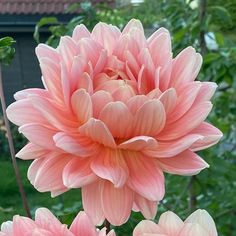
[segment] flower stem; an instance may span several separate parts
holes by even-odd
[[[4,95],[3,84],[2,74],[1,67],[1,63],[0,65],[0,93],[1,103],[4,121],[6,128],[7,135],[10,151],[12,162],[15,173],[17,183],[18,187],[21,197],[23,206],[26,213],[27,217],[31,218],[30,210],[29,209],[26,196],[22,183],[22,181],[17,163],[15,155],[15,151],[13,141],[12,135],[11,133],[9,121],[8,121],[6,113],[6,104]]]
[[[111,226],[110,222],[106,219],[105,220],[106,234],[108,234],[110,232]]]

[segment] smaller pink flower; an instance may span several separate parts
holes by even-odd
[[[158,224],[155,224],[154,222],[146,220],[141,221],[136,227],[133,232],[133,236],[142,236],[146,235],[159,236],[218,236],[215,224],[212,218],[207,211],[199,209],[192,213],[184,222],[174,213],[170,211],[163,213],[160,217]]]
[[[106,234],[106,227],[100,230],[96,229],[89,218],[85,212],[81,211],[76,217],[68,230],[67,225],[61,223],[48,209],[44,208],[40,208],[36,210],[35,216],[35,220],[29,219],[29,218],[17,215],[13,217],[13,221],[4,222],[1,226],[0,236],[107,236],[115,236],[115,232],[113,230]]]

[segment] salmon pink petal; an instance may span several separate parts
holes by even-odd
[[[119,188],[123,186],[126,182],[128,178],[128,168],[125,161],[121,151],[109,149],[107,148],[100,152],[98,156],[93,160],[91,164],[91,168],[96,175],[103,179],[107,179],[113,183],[115,187]]]
[[[6,111],[7,113],[8,119],[15,124],[19,126],[29,123],[33,123],[48,124],[47,120],[40,114],[40,112],[35,109],[32,105],[29,99],[23,99],[13,103],[9,106],[8,107]],[[24,109],[24,112],[22,112],[22,109]]]
[[[73,93],[73,94],[71,98],[71,102],[73,110],[77,117],[79,122],[82,124],[87,122],[92,116],[92,102],[89,94],[83,89],[80,89]]]
[[[198,235],[205,236],[209,236],[209,233],[203,228],[198,224],[192,223],[187,223],[187,225],[186,223],[180,233],[181,236],[190,236],[188,235],[195,236],[200,236]]]
[[[166,211],[168,212],[163,213],[160,217],[158,224],[164,231],[167,235],[179,235],[179,233],[183,227],[184,226],[184,222],[174,213],[170,211]]]
[[[166,115],[170,114],[175,107],[177,102],[177,96],[176,92],[174,88],[170,88],[160,95],[159,99],[162,103],[164,107],[166,114]],[[172,117],[172,114],[171,115]]]
[[[157,147],[152,149],[153,148],[148,148],[145,150],[143,150],[143,153],[146,155],[157,158],[165,158],[174,156],[186,150],[199,141],[203,139],[203,136],[196,134],[190,134],[181,138],[168,142],[163,142],[159,141]]]
[[[143,220],[136,226],[133,232],[133,236],[140,236],[147,235],[163,236],[167,236],[166,234],[162,234],[162,230],[161,229],[158,225],[151,221],[145,220]]]
[[[204,137],[191,145],[191,150],[193,151],[197,151],[205,149],[217,143],[221,139],[223,135],[221,131],[215,127],[208,123],[204,122],[201,125],[194,129],[191,133],[195,134],[199,134],[203,136]]]
[[[59,52],[62,58],[62,60],[65,64],[66,68],[69,70],[71,67],[72,63],[71,58],[72,58],[78,54],[77,50],[76,45],[72,38],[68,36],[62,36],[60,40],[60,41],[59,45],[57,49]]]
[[[115,188],[113,184],[107,181],[103,183],[101,192],[102,194],[102,206],[104,213],[106,219],[112,224],[118,226],[122,224],[128,220],[129,218],[132,207],[133,201],[133,194],[132,190],[127,187],[126,185],[120,188]]]
[[[178,54],[178,55],[174,60],[171,78],[171,86],[174,87],[178,87],[187,82],[191,82],[194,81],[198,73],[202,63],[202,59],[200,55],[196,53],[195,49],[191,47],[188,47]]]
[[[29,178],[31,182],[38,191],[43,192],[61,189],[66,187],[63,185],[62,176],[62,172],[65,166],[71,159],[71,157],[67,156],[64,154],[58,154],[52,153],[52,154],[47,157],[48,158],[38,159],[43,161],[39,162],[32,162],[38,163],[33,165],[32,164],[32,169],[30,166],[28,173],[28,178]],[[35,172],[34,174],[35,170],[36,168],[36,174]]]
[[[19,159],[26,160],[37,159],[45,156],[49,151],[39,146],[32,143],[29,143],[23,147],[16,155],[16,157],[21,158]]]
[[[55,145],[65,151],[65,152],[73,154],[77,156],[84,157],[90,156],[96,154],[99,150],[99,145],[93,142],[89,139],[85,137],[76,136],[74,137],[70,136],[67,134],[63,132],[60,132],[53,136],[53,139],[55,143]]]
[[[93,106],[93,116],[96,118],[98,118],[100,112],[105,106],[106,105],[111,102],[113,101],[113,99],[110,93],[102,90],[100,91],[98,91],[94,93],[91,97],[92,102]]]
[[[53,103],[43,97],[39,97],[33,96],[30,98],[33,105],[48,121],[51,125],[59,129],[59,130],[68,131],[68,130],[73,129],[78,126],[78,125],[77,121],[76,123],[74,117],[72,118],[74,119],[70,120],[71,116],[67,114],[67,116],[65,116],[65,110],[61,110],[60,107]]]
[[[79,131],[81,134],[92,139],[94,141],[102,144],[106,146],[114,148],[116,145],[114,139],[112,135],[105,124],[101,121],[93,118],[91,118],[88,122],[81,126],[80,125]]]
[[[35,222],[37,225],[38,226],[46,230],[50,230],[52,234],[53,232],[56,233],[60,232],[63,226],[61,223],[48,209],[44,208],[40,208],[36,210],[35,215]]]
[[[144,31],[142,24],[139,20],[135,19],[131,19],[126,25],[123,30],[122,33],[125,34],[130,32],[130,30],[134,29],[132,28],[137,28],[141,30],[142,31]]]
[[[49,46],[45,44],[41,44],[41,42],[36,48],[35,50],[36,54],[39,59],[44,58],[48,58],[56,62],[56,63],[60,63],[60,56],[57,50],[52,47]]]
[[[45,97],[50,98],[50,95],[48,91],[44,89],[41,89],[34,88],[30,89],[26,89],[16,92],[14,95],[15,100],[20,100],[28,98],[28,96],[32,95],[41,96]]]
[[[133,115],[137,112],[140,107],[144,105],[144,103],[146,103],[149,99],[144,95],[137,95],[133,97],[128,100],[127,105],[129,109]]]
[[[131,131],[132,120],[133,116],[132,115],[125,104],[121,102],[117,101],[118,102],[111,102],[106,105],[100,113],[99,116],[99,120],[103,121],[110,131],[114,137],[120,138],[124,138],[129,136]]]
[[[137,136],[135,137],[130,139],[118,145],[118,147],[122,149],[126,149],[136,151],[143,151],[151,149],[155,149],[158,148],[158,144],[156,140],[154,138],[147,136]]]
[[[167,158],[162,158],[158,159],[159,165],[162,169],[164,171],[168,173],[182,175],[194,175],[198,173],[202,170],[209,167],[209,165],[201,158],[198,155],[191,151],[187,150],[173,157]]]
[[[205,102],[197,104],[196,104],[181,118],[175,122],[166,126],[164,130],[158,135],[158,139],[163,140],[167,140],[176,139],[190,132],[204,121],[212,108],[212,104],[209,102]]]
[[[80,24],[78,25],[77,25],[73,31],[72,38],[77,44],[79,42],[81,38],[88,38],[90,37],[90,33],[86,27],[84,26],[86,25]]]
[[[196,104],[198,102],[209,101],[211,99],[215,92],[217,88],[217,84],[213,82],[203,82],[202,81],[200,90],[195,100]]]
[[[126,104],[128,100],[134,96],[135,96],[135,93],[132,87],[128,85],[123,85],[125,86],[121,86],[116,90],[112,93],[112,97],[113,97],[115,101],[120,101]]]
[[[82,199],[83,207],[86,213],[90,218],[92,221],[94,225],[101,225],[105,219],[102,207],[101,197],[102,197],[101,187],[101,183],[97,181],[89,185],[85,186],[82,187]]]
[[[106,49],[108,51],[108,55],[111,55],[116,44],[121,34],[120,30],[116,27],[105,23],[99,22],[93,29],[91,34],[93,39],[101,44],[105,50]]]
[[[198,209],[189,216],[185,221],[185,223],[193,223],[198,224],[209,233],[208,235],[213,236],[218,236],[215,224],[212,218],[206,210],[204,210]]]
[[[146,219],[154,219],[156,215],[157,211],[157,202],[155,201],[150,201],[138,194],[135,194],[134,198],[134,202],[136,206],[136,207],[143,215]]]
[[[88,158],[82,159],[76,157],[69,161],[68,163],[63,170],[63,182],[66,187],[71,188],[79,188],[86,185],[90,184],[94,182],[98,179],[97,177],[92,171],[90,167],[91,159],[86,159]]]
[[[36,228],[36,225],[34,221],[30,219],[25,217],[21,217],[17,215],[13,217],[13,234],[11,235],[26,235],[24,234],[29,233]]]
[[[160,97],[162,93],[160,89],[158,88],[153,89],[151,92],[150,91],[147,95],[147,96],[149,99],[153,99],[158,98]]]
[[[197,82],[188,83],[187,85],[182,88],[177,99],[177,103],[175,109],[167,119],[167,123],[171,123],[177,120],[183,116],[192,106],[201,88],[201,84],[198,80]]]
[[[53,149],[55,149],[55,145],[53,140],[53,136],[55,135],[57,131],[46,126],[39,124],[34,123],[30,123],[22,126],[19,128],[19,132],[23,134],[29,141],[41,147],[52,150]]]
[[[164,108],[161,102],[157,100],[152,100],[147,102],[135,113],[133,124],[133,129],[134,135],[142,135],[155,136],[164,128],[166,116]]]
[[[70,230],[74,235],[79,236],[87,236],[85,235],[92,236],[97,236],[97,232],[95,227],[92,223],[89,218],[86,214],[86,213],[81,211],[76,217],[73,221],[70,227]]]
[[[164,177],[163,173],[159,167],[158,166],[155,160],[150,158],[147,162],[147,158],[136,152],[131,152],[126,151],[124,154],[126,158],[126,162],[129,168],[129,178],[128,183],[131,188],[142,196],[151,201],[158,201],[162,199],[164,195],[165,190],[164,189]],[[139,174],[142,173],[141,175]]]

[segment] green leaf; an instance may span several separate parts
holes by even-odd
[[[36,24],[34,34],[33,36],[37,43],[40,43],[39,34],[40,27],[41,29],[43,26],[55,24],[59,24],[58,19],[55,17],[44,17],[42,18],[41,18],[39,22]]]
[[[224,46],[224,42],[225,44],[224,40],[224,36],[220,33],[215,33],[215,35],[216,41],[219,46]]]
[[[209,64],[213,62],[214,61],[215,61],[220,58],[220,55],[216,53],[209,53],[205,55],[204,58],[204,62],[205,64]]]

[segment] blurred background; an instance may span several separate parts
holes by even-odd
[[[24,88],[35,87],[42,87],[39,68],[34,50],[39,42],[45,42],[55,48],[61,35],[71,35],[73,29],[77,24],[84,23],[90,30],[99,20],[116,25],[122,29],[129,19],[134,18],[140,19],[144,25],[147,37],[159,27],[165,27],[171,32],[173,52],[175,55],[187,46],[192,45],[202,54],[204,59],[202,68],[198,79],[204,81],[212,81],[218,84],[218,89],[213,99],[214,107],[208,119],[225,134],[222,140],[218,145],[205,151],[199,153],[212,166],[195,177],[183,177],[171,175],[166,175],[166,196],[160,204],[157,219],[163,211],[169,210],[176,211],[184,220],[195,208],[203,208],[210,212],[215,220],[220,236],[236,235],[236,106],[236,0],[110,0],[106,1],[98,0],[90,1],[68,0],[0,0],[0,37],[11,36],[16,40],[15,47],[16,52],[11,65],[3,68],[4,89],[7,103],[11,103],[15,92]],[[10,219],[16,214],[24,214],[10,158],[4,123],[0,112],[0,223]],[[72,190],[59,197],[52,199],[49,193],[39,193],[31,186],[26,176],[30,162],[18,161],[29,203],[32,213],[39,207],[44,206],[50,209],[65,223],[69,224],[78,210],[82,209],[79,190]],[[122,227],[116,229],[118,235],[131,235],[132,229],[143,217],[138,213],[133,213],[129,222]],[[19,150],[27,141],[17,132],[17,128],[12,126],[13,135],[16,149]]]

